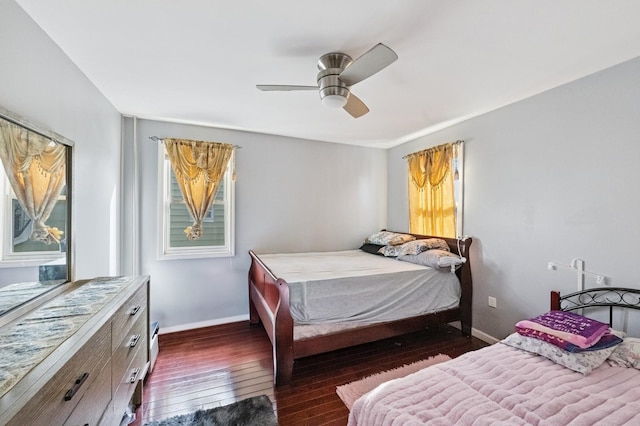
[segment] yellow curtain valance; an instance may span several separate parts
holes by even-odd
[[[234,148],[231,144],[183,139],[176,139],[164,138],[164,145],[186,205],[189,212],[194,222],[192,226],[184,229],[188,239],[193,240],[200,238],[203,234],[202,222],[213,201],[221,183]]]
[[[440,185],[451,170],[452,160],[457,157],[457,153],[459,142],[455,142],[441,145],[420,151],[407,155],[410,178],[417,189],[423,190],[428,182],[431,187],[436,187]]]

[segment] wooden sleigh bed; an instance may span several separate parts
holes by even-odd
[[[327,334],[316,335],[294,338],[295,325],[290,308],[290,290],[288,282],[275,275],[256,252],[250,251],[251,264],[248,276],[250,319],[250,325],[262,324],[273,346],[274,382],[276,386],[290,384],[295,359],[422,330],[431,325],[460,321],[463,335],[471,335],[471,320],[472,286],[471,267],[468,252],[473,239],[469,238],[462,240],[412,234],[418,239],[440,238],[446,242],[451,252],[467,259],[455,272],[460,284],[460,297],[458,306],[431,313],[397,320],[360,325],[340,330],[334,330]]]
[[[618,342],[611,346],[603,343],[598,350],[584,351],[565,350],[549,342],[515,333],[498,343],[463,355],[455,359],[431,366],[410,375],[384,383],[355,401],[350,411],[349,426],[377,424],[381,426],[409,424],[468,425],[508,424],[513,425],[640,425],[640,339],[613,332]],[[562,296],[557,291],[551,294],[551,314],[563,315],[554,311],[573,311],[594,317],[601,323],[612,324],[615,308],[630,309],[618,317],[616,323],[639,313],[631,310],[640,310],[640,289],[611,288],[606,287],[587,290]]]

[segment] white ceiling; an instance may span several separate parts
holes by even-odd
[[[334,0],[315,2],[295,0],[247,0],[241,1],[195,0],[16,0],[91,80],[122,114],[325,141],[380,147],[390,147],[482,113],[490,111],[640,55],[640,1],[632,0],[436,0]],[[317,59],[324,53],[339,51],[357,57],[380,41],[398,53],[399,59],[381,72],[352,87],[352,91],[370,107],[370,113],[356,120],[344,111],[324,107],[315,91],[285,92],[260,92],[255,84],[285,84],[316,85]]]

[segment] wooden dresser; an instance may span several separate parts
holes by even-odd
[[[142,396],[142,381],[149,367],[149,277],[108,277],[68,284],[68,289],[0,327],[0,425],[119,425],[129,403],[140,404]]]

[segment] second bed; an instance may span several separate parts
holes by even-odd
[[[290,383],[294,359],[420,330],[430,325],[461,321],[463,332],[469,335],[471,326],[471,274],[468,260],[458,268],[442,270],[373,254],[360,250],[349,250],[337,252],[328,252],[258,255],[251,251],[252,264],[249,274],[250,316],[252,324],[262,323],[272,343],[274,356],[274,380],[277,385]],[[465,256],[472,240],[441,239],[450,251]],[[429,239],[434,237],[414,236],[419,239]]]

